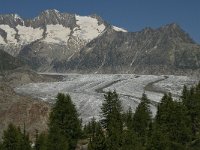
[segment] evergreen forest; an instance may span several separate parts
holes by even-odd
[[[34,141],[30,140],[29,135],[26,131],[24,126],[24,130],[12,124],[10,124],[4,132],[0,145],[0,150],[78,150],[77,145],[83,140],[86,144],[88,150],[200,150],[200,81],[197,85],[189,88],[185,86],[183,88],[181,97],[178,99],[173,99],[172,94],[168,93],[164,94],[159,104],[156,104],[157,108],[157,112],[155,116],[152,115],[150,108],[151,101],[150,101],[145,93],[141,97],[141,101],[134,112],[130,107],[126,112],[123,108],[119,96],[116,91],[110,91],[105,93],[103,102],[101,107],[100,120],[92,119],[88,123],[83,125],[75,105],[74,105],[70,96],[71,95],[59,93],[56,98],[56,101],[52,108],[49,118],[48,127],[48,131],[40,133],[36,130]]]

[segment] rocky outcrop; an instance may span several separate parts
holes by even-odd
[[[31,139],[33,139],[36,131],[37,129],[39,132],[47,130],[47,127],[48,117],[50,110],[50,105],[44,102],[42,102],[38,100],[34,100],[30,97],[22,96],[15,93],[11,87],[10,87],[6,84],[1,82],[0,85],[0,137],[2,137],[3,132],[7,127],[9,123],[13,123],[17,126],[20,126],[23,130],[24,124],[26,130],[30,135]]]
[[[1,74],[6,71],[9,70],[15,69],[21,66],[23,66],[23,65],[22,61],[21,61],[18,59],[10,55],[4,51],[0,49],[0,74]]]
[[[25,129],[29,134],[32,140],[34,139],[36,131],[37,130],[40,132],[45,131],[47,130],[47,126],[49,114],[51,108],[51,104],[42,101],[38,99],[35,99],[29,96],[25,96],[20,94],[17,94],[13,89],[17,86],[24,84],[37,82],[58,81],[63,79],[59,76],[56,76],[40,75],[28,69],[18,68],[17,69],[4,72],[3,76],[0,76],[0,139],[1,139],[3,132],[7,127],[9,123],[13,123],[17,126],[19,126],[23,129],[25,124]]]
[[[63,78],[63,76],[59,75],[54,75],[48,76],[50,75],[41,75],[32,70],[31,70],[27,68],[22,67],[4,72],[2,81],[6,83],[10,86],[14,88],[18,86],[30,83],[35,83],[48,82],[52,82],[61,81]]]

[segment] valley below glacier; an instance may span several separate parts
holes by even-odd
[[[101,105],[104,99],[104,95],[107,91],[112,90],[110,91],[116,90],[122,103],[124,110],[127,110],[130,106],[134,111],[140,102],[140,99],[143,93],[147,94],[147,95],[150,100],[150,106],[153,117],[156,112],[156,107],[162,97],[164,93],[171,92],[174,99],[178,100],[181,94],[182,89],[185,84],[190,87],[196,84],[199,79],[195,77],[182,76],[166,75],[159,75],[161,76],[153,75],[148,75],[126,74],[48,74],[48,76],[55,76],[57,75],[62,76],[62,80],[58,82],[51,82],[31,83],[22,85],[15,88],[15,92],[19,93],[19,94],[32,96],[34,98],[51,103],[55,103],[55,98],[58,93],[63,93],[71,95],[72,100],[76,106],[81,118],[83,119],[83,123],[88,122],[93,116],[98,120],[100,116]]]

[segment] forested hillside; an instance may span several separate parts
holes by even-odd
[[[170,93],[164,94],[164,95],[161,101],[157,106],[157,113],[155,117],[152,116],[149,106],[149,100],[145,93],[142,96],[141,101],[134,113],[130,108],[127,112],[124,112],[118,95],[116,91],[112,92],[108,92],[105,94],[105,98],[101,108],[101,119],[97,122],[94,117],[89,123],[83,126],[80,119],[75,106],[72,102],[70,95],[58,94],[56,100],[57,100],[52,109],[49,118],[48,131],[41,133],[36,132],[35,140],[31,148],[31,143],[25,129],[21,130],[13,125],[10,124],[4,134],[0,149],[5,150],[32,150],[30,149],[39,150],[65,150],[82,149],[84,144],[85,149],[92,150],[169,150],[198,150],[200,146],[200,83],[195,86],[188,89],[186,86],[184,86],[181,98],[175,101]],[[80,141],[84,141],[81,146]]]

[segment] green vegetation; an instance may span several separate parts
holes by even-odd
[[[31,148],[31,143],[28,134],[11,124],[8,127],[6,131],[4,131],[3,140],[0,144],[0,150],[75,150],[78,142],[81,138],[88,143],[88,150],[198,150],[200,146],[200,82],[199,84],[188,89],[185,85],[180,100],[173,100],[171,93],[164,95],[157,107],[157,114],[153,119],[149,106],[150,102],[145,94],[142,95],[141,102],[133,113],[130,107],[127,112],[123,112],[122,106],[116,91],[112,92],[110,91],[105,94],[105,98],[102,104],[101,111],[101,117],[100,121],[96,121],[94,118],[82,128],[80,120],[76,109],[69,95],[58,94],[56,100],[57,100],[52,109],[49,119],[49,130],[45,133],[40,133],[36,132],[34,147]]]
[[[173,100],[171,93],[165,94],[160,102],[157,107],[157,113],[154,119],[151,114],[149,106],[149,101],[146,95],[144,93],[141,99],[141,101],[134,114],[130,108],[126,113],[122,113],[121,108],[121,104],[119,100],[116,92],[109,92],[105,95],[105,99],[102,108],[102,118],[100,122],[103,128],[104,133],[102,137],[104,142],[97,144],[96,139],[88,134],[91,140],[89,146],[92,145],[94,146],[90,149],[97,150],[102,149],[125,150],[129,149],[138,150],[198,150],[200,146],[200,82],[198,85],[189,89],[185,86],[184,86],[181,98],[180,100]],[[93,133],[94,136],[98,133]],[[91,126],[91,123],[87,124]],[[123,125],[123,128],[120,127]]]
[[[38,133],[38,131],[36,131],[36,136],[34,149],[37,150],[47,150],[47,134],[43,133],[42,132],[39,136]]]
[[[5,131],[4,132],[2,147],[3,150],[31,150],[31,148],[28,134],[26,134],[25,130],[23,134],[20,129],[21,128],[16,128],[13,124],[9,124],[8,129]]]
[[[48,140],[49,150],[57,150],[55,149],[61,150],[68,149],[75,149],[77,142],[77,141],[81,135],[81,122],[78,118],[78,114],[74,104],[73,104],[70,96],[59,93],[57,96],[57,101],[53,108],[51,113],[50,114],[49,129],[49,133]],[[61,145],[64,143],[59,143],[62,141],[67,141],[63,144],[65,145]],[[58,148],[58,146],[59,145],[62,147]],[[57,143],[54,142],[57,141]]]

